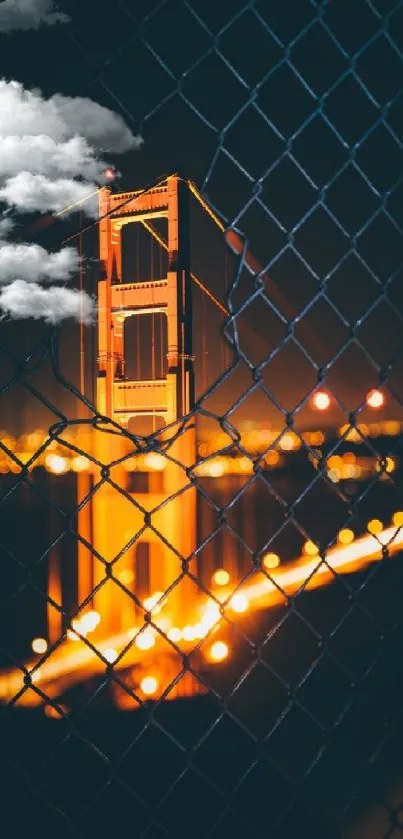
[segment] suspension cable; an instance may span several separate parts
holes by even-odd
[[[231,314],[227,309],[199,279],[192,271],[190,277],[212,301],[225,315],[229,316]],[[142,220],[142,224],[147,230],[166,251],[168,251],[168,244],[160,235],[151,224],[144,220]]]

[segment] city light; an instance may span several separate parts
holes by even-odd
[[[155,637],[153,632],[149,629],[145,629],[145,630],[139,633],[135,640],[136,646],[141,650],[147,650],[152,648],[155,644]]]
[[[209,652],[209,656],[213,662],[220,662],[227,658],[229,651],[227,644],[221,641],[216,641],[211,645]]]
[[[167,634],[167,638],[171,641],[175,643],[179,642],[182,638],[182,633],[180,629],[176,627],[173,627],[168,630]]]
[[[291,434],[286,432],[281,438],[279,444],[281,449],[285,451],[290,451],[296,448],[300,442],[300,441]]]
[[[213,574],[212,581],[216,585],[222,586],[227,585],[230,579],[230,574],[224,569],[219,569]]]
[[[275,553],[267,553],[263,558],[262,562],[265,568],[270,570],[271,569],[277,568],[280,563],[280,557]]]
[[[375,409],[379,409],[383,407],[385,403],[385,396],[381,391],[377,389],[372,389],[368,394],[366,398],[366,402],[369,407]]]
[[[340,530],[338,536],[338,540],[340,544],[347,545],[353,542],[355,538],[354,533],[351,529],[347,528]]]
[[[165,469],[167,463],[167,459],[162,455],[154,452],[151,452],[144,455],[144,465],[148,468],[154,471],[161,471]]]
[[[33,683],[35,683],[39,681],[42,677],[42,673],[41,669],[37,669],[35,672],[31,672],[31,679]]]
[[[383,524],[382,523],[379,519],[373,519],[367,523],[367,531],[373,535],[376,535],[382,532],[384,528]]]
[[[111,648],[107,648],[103,653],[103,657],[111,664],[115,662],[118,657],[118,653],[115,649]]]
[[[218,624],[221,619],[221,615],[220,608],[218,604],[211,600],[205,606],[201,620],[202,625],[210,629],[217,624]]]
[[[312,398],[312,402],[313,406],[316,410],[323,411],[328,410],[331,404],[331,400],[330,397],[326,391],[317,391]]]
[[[223,475],[225,470],[224,465],[221,461],[211,461],[208,465],[208,473],[209,477],[213,477],[217,478]]]
[[[63,474],[69,471],[70,466],[69,461],[65,458],[59,455],[55,454],[49,454],[45,460],[45,465],[49,472],[54,474],[59,475]]]
[[[37,637],[39,638],[35,638],[32,642],[31,647],[34,653],[39,654],[44,654],[47,650],[48,646],[47,641],[43,638]]]
[[[397,555],[403,548],[403,531],[399,524],[385,529],[375,537],[371,534],[358,538],[352,543],[331,548],[326,554],[326,563],[318,563],[317,558],[299,557],[295,563],[288,563],[273,572],[273,581],[266,579],[248,584],[245,590],[249,605],[255,610],[272,608],[284,602],[285,595],[291,595],[305,585],[311,589],[327,585],[334,579],[333,570],[345,574],[352,573],[365,568],[371,563],[381,558],[383,545],[387,546],[388,556]],[[53,652],[51,657],[41,662],[41,670],[31,671],[31,677],[34,682],[40,680],[47,690],[47,684],[52,683],[56,688],[58,679],[68,677],[71,684],[103,673],[104,662],[90,646],[84,644],[67,646],[61,644]],[[24,688],[24,674],[20,668],[13,668],[0,674],[0,700],[9,701]],[[221,622],[220,606],[210,599],[202,608],[202,619],[192,627],[197,638],[201,632],[204,636]],[[152,643],[140,644],[139,649],[134,645],[123,658],[116,661],[116,668],[127,668],[127,657],[131,655],[131,663],[141,662],[142,650],[154,645],[155,640],[149,628],[139,634],[137,641],[146,638]],[[105,638],[99,651],[105,646],[104,661],[107,657],[116,660],[117,650],[123,648],[127,642],[128,633],[125,631],[117,635]],[[222,661],[230,654],[227,644],[218,640],[206,649],[206,657],[212,662]],[[41,695],[31,691],[24,691],[19,698],[19,704],[32,707],[42,704]],[[403,512],[397,511],[394,516],[397,522],[402,522]],[[174,633],[168,631],[168,635],[179,640],[180,628]]]
[[[90,633],[96,629],[99,624],[101,620],[100,614],[97,611],[93,610],[86,614],[80,619],[81,633],[82,634]]]
[[[145,610],[150,612],[154,615],[157,615],[161,610],[163,603],[158,602],[164,597],[164,592],[155,592],[151,597],[147,598],[143,601],[143,606]]]
[[[402,527],[403,525],[403,512],[401,511],[396,511],[392,518],[392,523],[397,527]]]
[[[156,678],[151,676],[147,676],[141,680],[140,687],[143,693],[148,696],[154,695],[158,689],[158,682]]]
[[[309,540],[304,543],[303,549],[303,553],[308,556],[316,556],[319,551],[318,547],[311,541]]]
[[[230,602],[230,606],[233,611],[237,613],[241,613],[245,612],[248,608],[248,601],[246,597],[242,594],[238,593],[232,597]]]

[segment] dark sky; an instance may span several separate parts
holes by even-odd
[[[334,360],[326,374],[326,385],[346,409],[335,408],[326,420],[342,424],[387,373],[389,386],[386,416],[401,417],[403,393],[402,335],[403,303],[403,111],[403,4],[394,0],[328,0],[264,0],[260,2],[189,0],[134,0],[60,0],[59,6],[71,16],[71,24],[0,36],[0,75],[21,81],[26,87],[39,86],[45,94],[86,95],[121,114],[135,132],[141,131],[145,141],[142,151],[115,160],[122,174],[121,189],[137,189],[176,169],[193,179],[224,218],[249,238],[249,247],[269,272],[259,296],[237,321],[240,350],[253,367],[270,358],[261,369],[265,391],[255,392],[232,417],[234,422],[252,418],[278,427],[318,380],[316,372]],[[192,268],[222,301],[237,266],[212,225],[192,209]],[[198,396],[229,362],[231,351],[219,342],[220,314],[195,291],[195,347]],[[222,415],[254,381],[245,360],[205,405]],[[1,326],[3,345],[20,352],[45,330],[28,322]],[[78,381],[77,328],[64,325],[60,333],[61,366],[68,377]],[[16,409],[22,426],[32,422],[32,398],[15,391],[2,400],[5,423]],[[74,410],[66,391],[59,389],[51,376],[40,373],[35,380],[64,411]],[[244,270],[231,299],[235,309],[254,292],[253,278]],[[52,247],[79,222],[78,216],[65,226],[56,225],[35,238]],[[306,406],[295,417],[297,425],[317,425],[317,418]],[[88,257],[96,253],[94,232],[83,238]],[[93,289],[97,276],[93,262],[86,273],[86,287]],[[290,340],[286,320],[301,313]],[[89,362],[92,337],[88,330],[86,338]],[[10,368],[4,363],[2,379],[6,379]],[[46,411],[39,418],[49,425]]]

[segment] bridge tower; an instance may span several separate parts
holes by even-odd
[[[185,469],[196,462],[196,441],[194,420],[181,421],[192,411],[194,403],[194,376],[192,350],[192,311],[189,249],[188,186],[177,174],[147,191],[113,194],[109,188],[101,190],[99,231],[100,257],[103,275],[98,284],[98,351],[96,393],[96,406],[99,414],[127,428],[132,417],[161,417],[167,429],[157,434],[165,466],[158,475],[150,470],[147,489],[140,492],[132,491],[131,476],[123,463],[110,466],[109,476],[114,485],[105,480],[79,514],[79,531],[93,547],[93,553],[79,543],[78,595],[80,604],[95,587],[94,606],[101,614],[103,628],[113,632],[124,630],[135,623],[136,605],[115,580],[120,580],[136,596],[166,591],[172,586],[168,599],[168,608],[175,620],[185,620],[191,582],[182,572],[182,559],[190,556],[196,547],[196,491],[186,475]],[[167,318],[167,375],[163,378],[147,380],[128,380],[125,375],[125,353],[124,326],[126,318],[162,312]],[[166,218],[168,231],[168,272],[163,278],[144,277],[142,282],[129,282],[123,274],[122,245],[122,227],[128,224],[149,224],[160,218]],[[94,430],[94,458],[105,466],[115,463],[127,453],[127,440],[106,423],[104,430]],[[148,578],[148,592],[140,591],[139,577]],[[99,468],[94,480],[96,485],[102,476]],[[111,562],[113,578],[108,577]],[[131,539],[133,544],[122,552]]]

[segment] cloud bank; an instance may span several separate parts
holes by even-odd
[[[23,280],[17,280],[0,291],[0,310],[15,319],[42,319],[46,322],[54,325],[67,318],[73,318],[89,325],[94,322],[94,300],[84,292],[69,288],[53,286],[45,289],[38,284],[27,283]]]
[[[8,180],[3,188],[0,188],[0,200],[19,211],[26,212],[45,211],[58,212],[67,207],[73,207],[78,201],[83,201],[82,208],[86,214],[92,217],[96,217],[98,213],[98,203],[94,195],[91,200],[84,200],[97,189],[96,185],[61,178],[53,180],[43,175],[34,175],[27,171],[23,172]]]
[[[87,98],[79,97],[68,97],[58,94],[46,99],[39,90],[27,90],[18,82],[0,79],[0,199],[18,212],[36,211],[45,212],[57,212],[66,206],[81,200],[99,185],[105,183],[104,170],[107,164],[99,155],[105,152],[122,153],[141,148],[142,138],[133,134],[119,115]],[[83,203],[82,210],[94,218],[97,214],[97,202]]]
[[[42,24],[50,25],[68,22],[70,18],[66,15],[57,10],[53,0],[4,0],[0,4],[0,33],[6,33],[18,30],[23,30],[38,29]]]
[[[35,244],[17,245],[4,240],[12,231],[14,223],[8,213],[76,211],[75,203],[80,201],[80,209],[93,219],[98,217],[98,200],[96,195],[88,197],[105,183],[104,169],[108,166],[102,155],[108,152],[118,154],[141,148],[142,138],[133,134],[119,115],[87,98],[64,96],[58,93],[47,99],[39,90],[26,90],[21,83],[0,78],[0,200],[6,208],[0,223],[0,311],[5,315],[16,318],[42,318],[51,324],[70,317],[91,324],[95,310],[95,302],[88,294],[68,288],[48,284],[54,282],[61,283],[71,281],[78,268],[78,259],[74,249],[68,248],[53,254]],[[48,14],[51,3],[36,3],[26,0],[15,5],[24,8],[29,5]],[[1,11],[5,3],[0,4],[0,32],[1,28]]]
[[[33,283],[41,281],[68,281],[73,277],[79,266],[79,259],[77,251],[73,248],[66,248],[54,253],[50,253],[37,244],[16,244],[5,242],[0,242],[0,285],[18,279]]]

